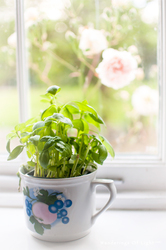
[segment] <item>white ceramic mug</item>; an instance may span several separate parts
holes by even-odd
[[[28,228],[33,236],[42,240],[57,242],[71,241],[83,237],[89,233],[91,228],[98,216],[110,206],[116,195],[116,189],[112,180],[99,179],[95,179],[96,171],[92,173],[78,177],[71,178],[57,179],[38,178],[23,174],[20,172],[24,197],[24,207],[26,220]],[[99,212],[95,213],[95,189],[97,185],[103,185],[107,187],[110,193],[110,197],[107,203]]]

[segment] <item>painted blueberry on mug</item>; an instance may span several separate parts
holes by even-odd
[[[29,189],[26,185],[26,188],[23,188],[23,194],[26,196],[25,201],[26,213],[29,218],[29,220],[33,225],[34,223],[34,229],[38,234],[43,235],[45,230],[51,229],[52,226],[56,226],[57,223],[68,224],[70,221],[68,214],[68,207],[69,209],[72,205],[72,201],[71,200],[66,198],[62,192],[60,192],[52,190],[46,190],[37,188],[33,189]]]

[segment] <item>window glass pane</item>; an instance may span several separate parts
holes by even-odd
[[[6,153],[6,135],[10,132],[14,125],[18,124],[18,98],[16,84],[16,44],[15,21],[15,0],[0,0],[0,11],[1,15],[0,22],[0,153]]]
[[[158,94],[157,53],[158,27],[158,1],[154,0],[80,0],[32,0],[25,0],[25,22],[27,42],[28,61],[31,96],[31,110],[32,116],[36,115],[37,111],[45,107],[45,104],[40,104],[39,97],[47,87],[54,84],[62,87],[61,96],[64,103],[70,100],[82,100],[87,99],[90,105],[94,106],[105,121],[107,126],[102,132],[109,140],[117,153],[136,153],[157,155],[158,151],[158,133],[157,129],[158,119],[158,102],[159,98]]]

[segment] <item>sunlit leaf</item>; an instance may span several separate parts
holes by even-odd
[[[8,151],[9,154],[10,152],[10,138],[7,142],[6,147],[7,152]]]
[[[51,106],[43,111],[41,115],[41,119],[43,120],[47,117],[52,116],[55,112],[56,114],[57,110],[55,106],[56,105],[51,105]]]
[[[89,113],[89,115],[92,119],[98,123],[103,124],[105,124],[101,117],[97,114],[97,116],[93,115],[95,114]]]
[[[13,150],[9,155],[7,159],[8,160],[12,160],[18,157],[19,154],[23,151],[24,147],[25,146],[20,145],[15,148]]]
[[[70,126],[71,128],[73,126],[72,121],[68,118],[64,117],[62,114],[58,113],[54,113],[50,118],[50,119],[54,119],[59,121]]]
[[[36,163],[35,165],[35,162],[31,161],[27,161],[27,164],[32,167],[35,167]]]
[[[76,106],[72,104],[68,104],[64,106],[69,110],[69,112],[72,114],[78,114],[79,112],[78,106],[77,108]]]
[[[72,114],[66,106],[62,108],[64,109],[61,110],[61,112],[63,115],[71,120],[73,120],[73,115]]]
[[[84,124],[82,120],[83,119],[76,119],[72,121],[73,125],[73,127],[77,129],[78,130],[84,131]]]
[[[90,133],[89,132],[89,126],[86,120],[82,119],[82,121],[84,125],[84,131],[82,131],[86,134]]]
[[[25,127],[25,123],[22,123],[15,126],[15,131],[22,131]]]
[[[97,117],[97,113],[95,109],[89,105],[84,103],[85,102],[80,103],[82,102],[75,102],[81,111],[88,112],[89,114],[89,112],[93,114]]]
[[[31,137],[30,136],[29,141],[31,141],[34,145],[38,146],[37,145],[40,139],[40,135],[36,135]]]
[[[84,116],[86,121],[91,124],[92,124],[100,130],[100,124],[93,119],[89,114],[85,114]]]
[[[7,140],[17,138],[17,134],[14,132],[10,132],[12,133],[9,133],[6,137]]]
[[[109,152],[112,157],[116,156],[115,155],[115,153],[112,146],[107,139],[103,136],[99,135],[99,137],[101,141],[106,148],[108,152]]]
[[[45,126],[45,122],[43,121],[39,121],[33,125],[33,131],[36,131],[37,129],[41,129]]]

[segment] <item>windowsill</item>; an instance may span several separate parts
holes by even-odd
[[[66,243],[53,243],[41,241],[31,236],[25,224],[23,209],[19,208],[0,208],[0,217],[1,225],[0,229],[1,241],[1,249],[5,250],[12,249],[22,250],[37,249],[43,250],[48,249],[64,250],[68,249],[77,250],[111,250],[109,249],[120,250],[128,249],[141,250],[147,249],[154,250],[159,249],[161,250],[166,248],[166,240],[165,236],[166,228],[166,211],[114,211],[114,210],[105,212],[96,222],[89,235],[79,240]]]

